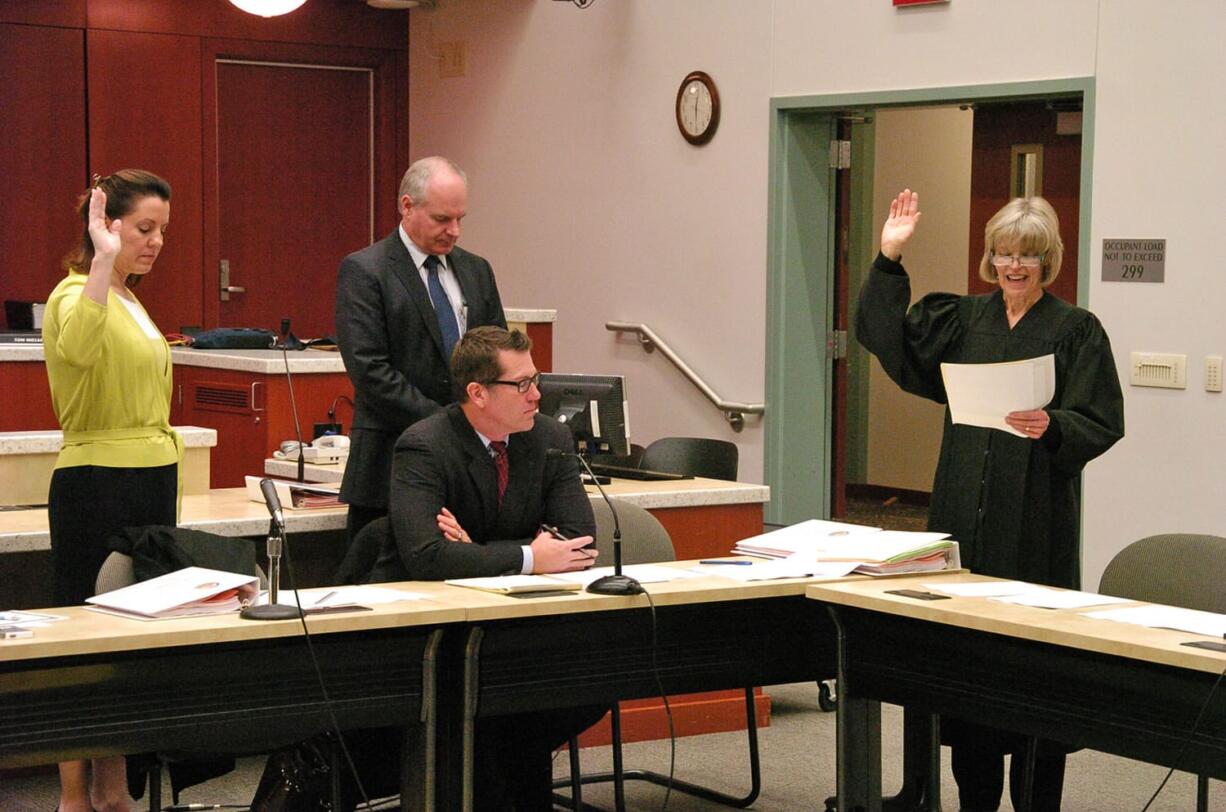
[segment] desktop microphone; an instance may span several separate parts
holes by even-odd
[[[279,528],[285,529],[284,513],[275,487],[275,483],[269,478],[263,478],[260,482],[260,486],[265,502],[267,508],[273,520]]]
[[[546,458],[572,457],[578,460],[589,475],[609,509],[614,521],[613,540],[614,564],[614,574],[598,578],[586,587],[586,591],[597,594],[612,595],[632,595],[644,593],[642,585],[635,579],[623,574],[621,558],[621,535],[619,519],[612,501],[606,493],[584,457],[580,454],[550,447],[546,452]]]
[[[284,513],[273,480],[264,477],[259,484],[272,521],[266,543],[266,548],[269,567],[268,576],[269,588],[268,592],[269,600],[267,604],[247,606],[240,611],[240,618],[254,620],[281,620],[299,617],[299,607],[279,604],[280,561],[285,533]]]

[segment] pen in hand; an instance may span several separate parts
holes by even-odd
[[[546,523],[542,523],[538,531],[548,533],[555,538],[561,540],[572,540],[563,533],[555,526],[550,525]],[[590,545],[580,549],[590,560],[595,558],[594,551],[589,553],[593,546]]]

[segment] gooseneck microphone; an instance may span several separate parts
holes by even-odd
[[[260,481],[260,486],[266,505],[271,517],[278,528],[283,530],[285,526],[284,513],[273,481],[269,478],[265,478]]]
[[[614,521],[613,540],[614,566],[614,574],[598,578],[586,587],[586,592],[608,595],[630,595],[641,594],[645,591],[638,580],[623,574],[621,556],[621,534],[619,518],[612,501],[604,490],[584,457],[580,454],[550,447],[546,453],[546,458],[572,457],[578,460],[591,478],[609,509]]]
[[[299,617],[299,611],[296,606],[282,605],[278,604],[280,572],[280,561],[285,532],[284,513],[273,480],[264,477],[259,484],[271,519],[266,544],[266,549],[269,566],[268,576],[269,580],[268,604],[243,607],[239,617],[255,620],[281,620]]]

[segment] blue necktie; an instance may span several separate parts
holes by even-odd
[[[443,342],[444,355],[449,361],[453,349],[459,338],[459,329],[453,308],[439,279],[438,272],[441,262],[437,255],[429,255],[424,263],[427,270],[427,284],[429,296],[437,318]]]

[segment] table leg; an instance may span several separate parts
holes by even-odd
[[[426,644],[422,659],[422,687],[421,708],[418,720],[409,720],[405,727],[405,734],[402,744],[401,783],[400,790],[402,809],[418,809],[431,812],[436,808],[437,730],[438,696],[437,685],[438,656],[443,630],[435,630]]]
[[[881,812],[881,793],[880,702],[859,698],[856,694],[854,681],[849,680],[845,666],[846,652],[846,639],[837,608],[829,605],[828,609],[836,628],[837,662],[839,692],[836,735],[837,795],[839,812]]]
[[[465,650],[464,663],[464,687],[462,727],[462,779],[461,806],[462,812],[472,812],[474,804],[475,773],[474,775],[475,721],[477,710],[480,647],[484,632],[480,627],[470,630]]]

